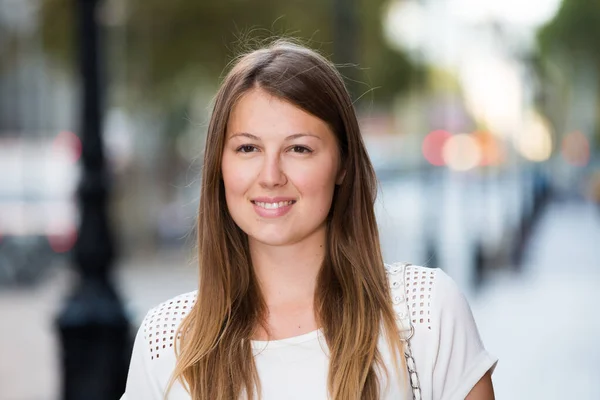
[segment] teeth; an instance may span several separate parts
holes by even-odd
[[[262,208],[269,209],[276,209],[285,206],[291,205],[294,201],[280,201],[282,202],[275,203],[255,202],[253,203],[255,204]]]

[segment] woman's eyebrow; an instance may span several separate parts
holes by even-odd
[[[322,140],[321,137],[318,136],[310,133],[297,133],[289,136],[284,140],[288,141],[293,140],[298,138],[305,137],[307,136],[316,138],[320,140]]]
[[[243,132],[239,133],[236,133],[229,136],[227,140],[234,139],[232,138],[239,137],[246,137],[253,140],[259,141],[262,140],[258,137],[249,133]]]
[[[303,137],[307,137],[307,136],[316,138],[320,140],[323,140],[319,136],[309,133],[297,133],[289,136],[285,138],[285,141],[288,141],[296,139]],[[236,137],[246,137],[253,140],[257,141],[261,141],[261,138],[255,135],[245,132],[239,132],[241,133],[236,133],[231,135],[228,139],[228,140],[232,139]]]

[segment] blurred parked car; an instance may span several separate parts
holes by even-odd
[[[70,251],[76,240],[76,211],[73,197],[76,185],[78,172],[76,166],[80,151],[79,139],[73,134],[66,131],[51,139],[29,138],[23,135],[19,137],[0,137],[0,285],[34,283],[57,258],[62,257]]]

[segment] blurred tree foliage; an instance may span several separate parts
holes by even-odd
[[[582,64],[589,65],[600,77],[600,0],[563,0],[556,16],[538,31],[538,41],[543,58],[558,57],[558,61],[568,64],[571,68],[566,74],[576,74],[578,66]],[[595,138],[595,144],[600,150],[600,103],[597,103],[598,111],[596,116],[597,126],[596,130],[593,134]],[[592,89],[600,93],[600,86]],[[544,78],[544,68],[539,68],[542,72]],[[553,115],[552,109],[548,114]]]
[[[230,59],[261,38],[267,38],[275,35],[299,38],[329,57],[333,55],[334,11],[333,0],[294,0],[283,2],[273,2],[269,0],[104,0],[100,15],[109,45],[107,50],[109,71],[125,68],[125,72],[116,74],[120,78],[110,83],[122,85],[126,88],[130,103],[180,107],[191,90],[201,85],[214,90]],[[388,0],[356,0],[357,6],[355,11],[359,32],[356,43],[344,43],[357,48],[359,71],[342,68],[342,73],[364,83],[357,85],[356,98],[374,88],[376,92],[363,97],[369,101],[384,102],[420,80],[420,69],[411,63],[405,55],[389,48],[383,37],[381,24],[383,7]],[[41,25],[45,49],[67,66],[73,64],[75,11],[75,0],[42,0]],[[121,42],[121,52],[111,50],[114,42]]]
[[[574,58],[584,57],[586,61],[595,62],[600,68],[600,0],[563,0],[559,10],[555,17],[550,21],[539,31],[538,38],[542,52],[546,54],[556,52],[565,53]]]

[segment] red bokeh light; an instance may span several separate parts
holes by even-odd
[[[69,155],[69,159],[74,163],[78,161],[81,156],[82,150],[82,144],[80,138],[74,133],[70,131],[61,131],[55,138],[53,142],[53,147],[54,151],[59,152],[65,152]]]
[[[436,130],[431,132],[424,138],[422,146],[422,151],[423,155],[428,162],[433,165],[438,166],[444,166],[445,164],[442,153],[442,150],[446,141],[453,135],[445,130]]]
[[[589,141],[583,133],[579,131],[574,131],[565,136],[562,142],[561,153],[566,162],[575,166],[585,166],[589,163],[590,157],[590,150]]]
[[[52,250],[57,253],[64,253],[70,251],[74,246],[77,240],[77,230],[74,225],[70,225],[67,230],[58,234],[48,234],[47,237],[48,242]]]

